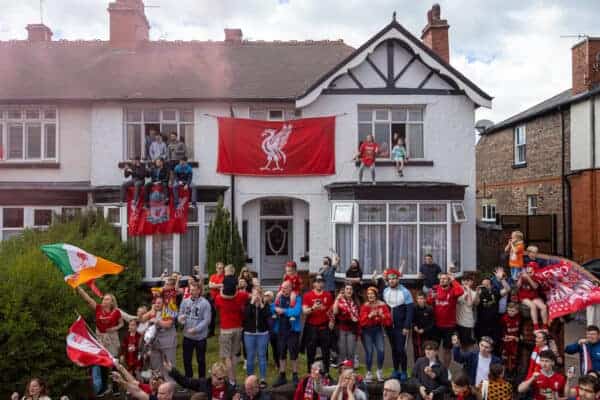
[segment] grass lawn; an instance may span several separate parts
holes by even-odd
[[[219,361],[218,334],[218,328],[216,336],[208,339],[206,356],[207,374],[208,375],[210,367],[213,363]],[[269,344],[268,354],[267,377],[267,382],[270,387],[277,378],[278,372],[272,359],[271,349]],[[177,361],[176,363],[177,369],[183,373],[182,344],[181,344],[183,335],[180,331],[178,334],[178,342]],[[242,385],[247,375],[242,362],[238,362],[236,369],[236,382]],[[307,374],[306,355],[301,353],[298,360],[299,374],[300,378]],[[364,359],[362,345],[359,343],[357,350],[359,354],[360,365],[358,371],[362,375],[366,374],[366,370],[364,366]],[[392,368],[384,368],[384,374],[387,378],[391,374]],[[336,369],[332,369],[330,375],[337,380],[338,374]],[[193,365],[194,371],[194,376],[197,377],[197,365],[194,357]],[[288,381],[291,377],[291,369],[288,362]],[[258,365],[256,362],[255,372],[258,376]],[[391,356],[388,351],[386,358]],[[373,369],[373,374],[376,372]]]

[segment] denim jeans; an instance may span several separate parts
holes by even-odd
[[[179,205],[179,190],[180,188],[185,186],[186,184],[182,182],[174,182],[173,187],[173,195],[175,208]],[[189,200],[187,201],[191,203],[191,205],[195,205],[196,203],[196,191],[190,186],[188,186],[188,195],[191,197],[187,199]]]
[[[359,173],[358,182],[361,183],[363,177],[363,173],[365,169],[369,169],[371,176],[371,181],[375,183],[375,164],[374,162],[371,166],[367,166],[364,164],[362,162],[359,168]]]
[[[373,353],[377,351],[377,369],[383,369],[385,346],[383,328],[378,326],[379,327],[365,327],[362,332],[363,338],[363,345],[365,350],[367,371],[371,370],[373,358]]]
[[[198,365],[198,374],[200,378],[204,378],[206,375],[206,365],[205,360],[207,339],[199,340],[195,340],[185,337],[184,336],[182,345],[183,349],[183,362],[186,377],[191,378],[193,377],[193,367],[192,362],[194,350],[196,353],[196,358]]]
[[[100,366],[95,365],[91,367],[92,377],[93,389],[95,394],[97,395],[103,392],[104,386],[102,376],[102,370]]]
[[[339,329],[338,334],[339,334],[338,345],[338,349],[339,361],[349,360],[353,360],[354,358],[356,348],[357,336],[352,332]]]
[[[263,333],[253,334],[244,333],[244,345],[247,355],[246,362],[247,376],[254,375],[255,361],[256,356],[258,356],[258,364],[261,379],[266,379],[267,359],[267,348],[269,341],[269,332],[261,332]]]

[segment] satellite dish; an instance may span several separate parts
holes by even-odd
[[[479,134],[481,134],[487,130],[489,128],[495,124],[491,121],[486,119],[482,119],[482,120],[477,121],[475,125],[475,129],[477,130]]]

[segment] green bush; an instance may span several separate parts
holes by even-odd
[[[216,213],[214,218],[209,226],[206,244],[206,252],[207,256],[206,263],[206,270],[210,274],[215,273],[215,266],[216,262],[220,261],[226,264],[233,264],[238,272],[245,264],[246,256],[238,229],[237,220],[234,224],[233,236],[232,231],[231,217],[228,209],[223,206],[223,200],[221,197],[218,202]]]
[[[64,394],[86,399],[89,386],[89,372],[87,368],[78,367],[68,359],[65,351],[67,330],[76,319],[77,313],[83,315],[90,327],[94,328],[93,313],[73,289],[64,282],[64,276],[40,251],[40,245],[56,243],[70,243],[93,254],[118,263],[126,267],[121,274],[102,278],[97,281],[97,286],[102,292],[115,294],[121,308],[131,312],[141,303],[143,295],[140,286],[142,272],[139,263],[139,252],[130,244],[122,243],[116,229],[95,213],[89,213],[70,220],[59,220],[45,231],[26,230],[23,235],[0,243],[0,355],[0,397],[6,398],[14,391],[23,392],[25,384],[30,377],[39,377],[45,380],[50,388],[52,397]]]

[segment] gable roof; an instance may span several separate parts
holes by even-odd
[[[60,41],[44,42],[14,41],[0,42],[0,103],[54,100],[200,100],[204,99],[251,100],[292,100],[304,92],[319,77],[355,50],[341,41],[296,41],[282,42],[244,41],[240,43],[216,42],[149,41],[140,43],[134,50],[117,49],[105,41]]]
[[[394,19],[394,20],[361,46],[313,83],[303,94],[298,97],[297,106],[302,107],[311,103],[335,78],[361,63],[366,57],[370,53],[383,41],[392,38],[404,41],[414,53],[418,55],[422,62],[430,67],[443,76],[451,79],[477,104],[482,106],[491,107],[492,97],[463,75],[406,29]]]
[[[482,135],[487,135],[518,124],[539,116],[540,116],[555,110],[562,105],[570,104],[575,98],[572,94],[572,89],[568,89],[529,108],[498,123],[491,126],[482,133]]]

